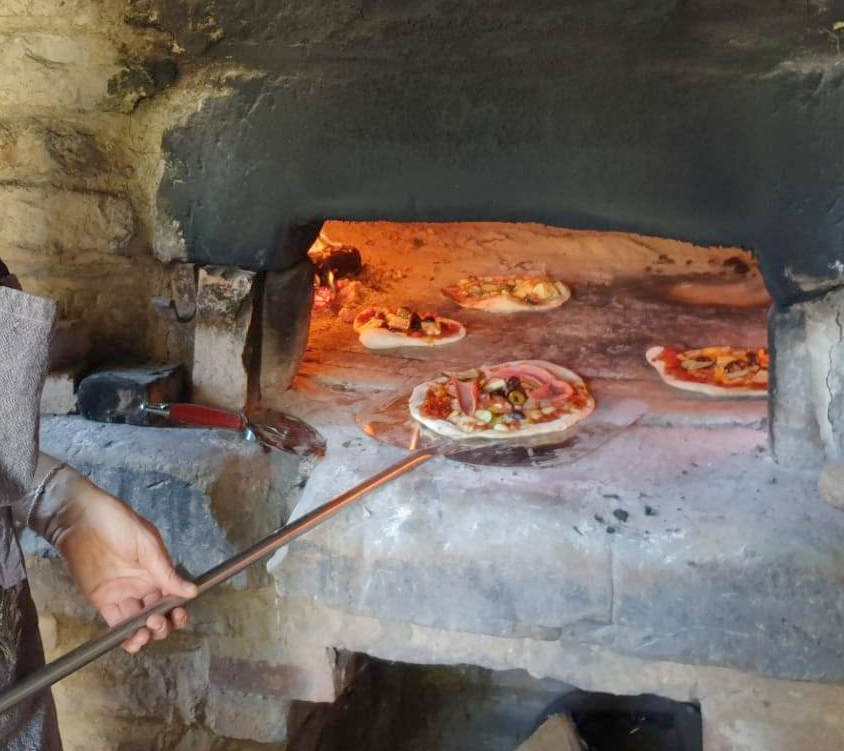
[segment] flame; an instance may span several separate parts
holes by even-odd
[[[329,269],[327,273],[326,278],[327,285],[331,290],[332,292],[336,292],[335,278],[333,270]]]

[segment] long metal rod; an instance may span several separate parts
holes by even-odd
[[[249,548],[207,571],[195,580],[200,596],[268,556],[280,548],[319,525],[358,499],[440,454],[436,449],[423,449],[414,452],[371,477],[259,541]],[[103,634],[83,644],[33,673],[10,689],[0,695],[0,714],[26,699],[41,692],[117,647],[146,623],[152,614],[165,613],[189,601],[173,597],[166,597],[131,618],[111,628]]]

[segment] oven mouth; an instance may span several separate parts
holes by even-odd
[[[477,222],[451,223],[412,223],[327,221],[309,254],[317,263],[316,294],[303,373],[339,392],[394,392],[446,372],[509,361],[543,360],[568,368],[584,378],[599,403],[609,398],[638,397],[648,402],[650,422],[682,418],[717,424],[732,422],[762,426],[766,416],[766,391],[750,399],[705,395],[667,385],[646,358],[648,350],[657,346],[686,350],[717,346],[758,351],[767,349],[767,319],[771,301],[754,254],[739,248],[702,247],[674,240],[611,232],[576,231],[536,224]],[[538,277],[562,281],[571,289],[571,298],[558,309],[508,315],[460,307],[441,290],[473,275],[480,277]],[[357,313],[368,307],[433,312],[465,324],[465,339],[449,345],[372,350],[362,346],[352,324]]]

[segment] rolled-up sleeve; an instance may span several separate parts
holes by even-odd
[[[0,287],[0,506],[7,506],[22,500],[31,487],[37,461],[39,404],[48,362],[49,344],[53,332],[56,314],[55,305],[51,301],[29,295],[12,288]]]

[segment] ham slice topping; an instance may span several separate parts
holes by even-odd
[[[527,394],[531,398],[539,399],[566,398],[574,394],[574,389],[571,384],[546,370],[538,366],[530,364],[521,364],[519,365],[506,365],[489,369],[487,376],[506,379],[512,377],[534,381],[539,385]]]
[[[456,394],[460,408],[467,415],[473,415],[477,409],[480,395],[477,379],[466,381],[460,381],[456,377],[452,376],[451,382]]]

